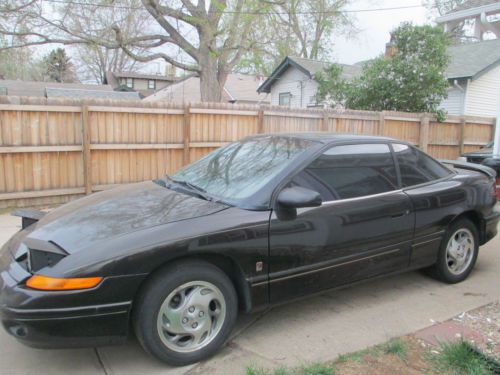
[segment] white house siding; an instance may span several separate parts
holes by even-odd
[[[462,115],[463,113],[464,98],[465,94],[466,85],[465,81],[464,83],[460,82],[460,86],[464,88],[464,90],[460,90],[460,89],[454,86],[450,86],[448,90],[448,96],[440,105],[440,109],[445,110],[448,114],[453,115]]]
[[[316,95],[317,86],[317,82],[310,78],[304,73],[298,69],[291,67],[279,78],[277,82],[272,85],[271,92],[271,105],[279,105],[279,94],[289,92],[291,95],[290,107],[294,108],[301,107],[307,107],[312,96]]]
[[[498,106],[500,102],[500,66],[497,66],[475,80],[471,80],[469,83],[465,107],[465,115],[486,116],[497,116]]]

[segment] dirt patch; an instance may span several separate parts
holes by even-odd
[[[383,348],[377,347],[369,351],[360,358],[356,358],[355,360],[349,359],[345,362],[341,361],[335,363],[335,375],[354,375],[365,374],[376,375],[399,374],[417,375],[426,374],[432,375],[439,373],[433,372],[432,367],[426,360],[429,350],[420,343],[417,339],[412,336],[406,336],[400,340],[406,345],[406,352],[404,356],[400,356],[392,353],[384,353]]]
[[[484,338],[485,339],[475,343],[485,354],[492,356],[496,358],[500,358],[500,302],[498,301],[479,308],[463,313],[453,318],[453,321],[459,324],[481,333]]]
[[[435,329],[438,333],[440,326],[445,333],[447,328],[458,332],[449,337],[441,336],[448,341],[458,341],[462,339],[466,339],[488,356],[492,358],[500,359],[500,302],[495,302],[473,310],[465,312],[446,322],[440,323],[411,335],[406,336],[399,339],[405,349],[403,353],[396,354],[390,353],[381,345],[359,352],[342,356],[334,364],[336,375],[347,375],[368,374],[372,375],[403,374],[415,375],[428,374],[443,374],[443,372],[438,372],[429,360],[429,356],[440,352],[439,344],[430,344],[429,340],[419,338],[423,331]],[[474,340],[474,332],[480,339]]]

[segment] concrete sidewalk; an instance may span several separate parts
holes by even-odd
[[[340,354],[359,350],[385,341],[393,337],[407,334],[431,325],[435,321],[447,320],[455,315],[500,299],[500,236],[482,247],[475,270],[467,281],[454,285],[443,284],[416,272],[381,279],[281,306],[261,314],[240,317],[232,340],[214,358],[199,364],[181,368],[171,368],[146,355],[134,340],[123,346],[76,350],[38,350],[25,347],[1,330],[0,335],[0,365],[2,374],[137,374],[164,374],[169,375],[186,374],[243,374],[247,365],[266,367],[282,365],[293,366],[307,362],[333,360]],[[4,242],[19,228],[20,219],[0,214],[0,243]]]

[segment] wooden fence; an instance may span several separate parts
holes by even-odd
[[[428,114],[384,112],[348,111],[343,112],[317,109],[305,110],[293,110],[277,107],[242,106],[223,104],[203,104],[167,107],[163,105],[126,102],[95,101],[91,102],[37,100],[24,98],[18,100],[18,104],[12,104],[12,98],[0,98],[0,207],[58,204],[79,196],[120,184],[153,179],[175,171],[220,146],[248,135],[259,133],[322,131],[389,136],[411,142],[436,157],[454,159],[462,153],[476,149],[492,140],[495,118],[450,116],[444,123],[438,123]]]

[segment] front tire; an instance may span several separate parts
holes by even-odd
[[[432,274],[440,280],[451,284],[460,282],[466,279],[473,269],[477,259],[479,247],[479,238],[476,226],[469,220],[464,218],[452,223],[448,229],[440,247],[438,259],[432,270]]]
[[[235,324],[237,315],[237,296],[231,280],[217,267],[207,262],[191,260],[173,264],[163,269],[152,276],[143,289],[134,308],[133,319],[136,336],[144,349],[159,359],[171,365],[180,366],[197,362],[214,354],[225,342],[229,336]]]

